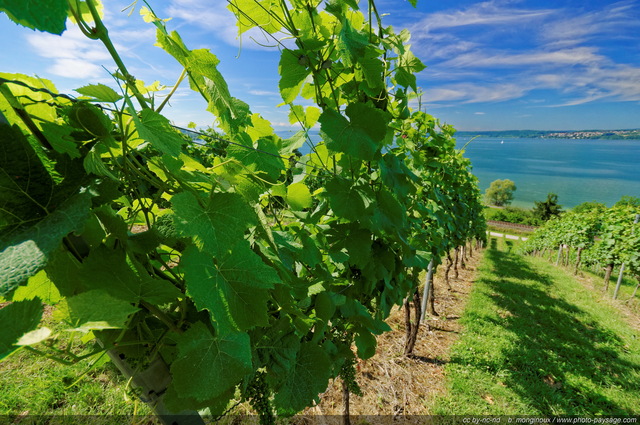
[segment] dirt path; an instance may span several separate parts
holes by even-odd
[[[449,359],[448,355],[449,349],[458,337],[461,327],[458,320],[462,314],[472,286],[478,261],[481,255],[476,252],[467,263],[466,270],[460,270],[458,279],[453,279],[453,269],[450,280],[453,290],[448,291],[444,282],[444,268],[439,269],[435,276],[434,288],[436,293],[435,308],[439,316],[427,319],[427,326],[422,326],[414,349],[415,357],[406,359],[403,355],[405,333],[404,324],[404,312],[396,307],[387,321],[392,331],[379,336],[377,352],[373,358],[359,362],[357,380],[362,390],[363,397],[350,395],[350,415],[428,415],[435,396],[444,391],[444,367]],[[341,381],[337,379],[321,397],[320,404],[307,410],[302,414],[319,415],[341,415],[343,410]]]

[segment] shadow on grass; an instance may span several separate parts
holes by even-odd
[[[485,254],[493,264],[492,274],[497,278],[479,280],[501,314],[491,317],[485,316],[481,319],[503,328],[510,335],[515,335],[515,343],[507,344],[500,355],[483,360],[473,359],[471,363],[494,374],[502,373],[504,383],[539,414],[548,415],[559,414],[614,414],[629,415],[633,413],[610,399],[606,394],[606,388],[632,389],[638,387],[637,377],[640,373],[640,364],[634,364],[620,358],[618,353],[624,349],[624,343],[616,334],[600,325],[594,317],[578,307],[552,295],[552,279],[530,267],[521,257],[490,248]]]

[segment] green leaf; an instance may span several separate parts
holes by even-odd
[[[52,334],[52,330],[46,327],[44,327],[31,331],[25,334],[17,341],[15,345],[21,346],[32,345],[39,343],[49,338]]]
[[[331,362],[328,356],[323,349],[314,343],[309,342],[305,342],[301,344],[294,366],[280,388],[275,388],[274,404],[280,414],[289,415],[295,414],[319,399],[318,394],[326,390],[331,373]]]
[[[67,322],[72,329],[83,332],[87,332],[91,330],[108,329],[116,329],[125,328],[130,316],[139,310],[129,302],[113,297],[103,290],[92,290],[66,299],[59,304],[58,309],[53,315]]]
[[[40,322],[43,310],[42,303],[37,297],[36,299],[14,302],[0,309],[0,361],[19,348],[14,346],[22,336],[34,330]]]
[[[177,32],[168,33],[164,27],[160,25],[157,31],[157,44],[176,59],[188,71],[190,87],[201,94],[209,104],[207,110],[218,117],[222,128],[228,132],[234,132],[246,123],[241,119],[242,111],[247,109],[246,105],[231,96],[226,82],[216,67],[220,61],[207,49],[190,50],[187,48]]]
[[[13,301],[31,300],[37,297],[45,303],[51,305],[55,304],[62,298],[58,290],[48,277],[44,270],[43,270],[30,278],[26,286],[21,286],[17,288],[12,297]]]
[[[282,24],[284,17],[279,1],[269,0],[235,0],[226,7],[237,16],[236,24],[240,35],[252,28],[258,26],[263,30],[272,33],[278,32],[282,28]]]
[[[358,62],[360,65],[361,71],[369,88],[374,91],[379,92],[385,89],[385,82],[383,77],[384,69],[384,64],[380,58],[381,51],[371,46],[368,45],[363,56],[357,58]]]
[[[0,274],[3,278],[0,284],[0,296],[3,296],[45,267],[52,253],[61,243],[63,238],[72,232],[81,230],[84,223],[89,216],[90,210],[90,196],[87,192],[75,196],[45,218],[34,225],[8,238],[0,240]]]
[[[244,239],[244,233],[249,227],[257,224],[257,218],[254,211],[244,200],[241,195],[232,193],[213,193],[206,204],[202,205],[194,195],[188,192],[183,192],[174,196],[171,201],[174,207],[175,213],[174,221],[176,230],[184,236],[192,236],[200,248],[214,255],[221,254],[229,251],[236,244]]]
[[[123,249],[110,249],[102,245],[92,251],[82,264],[78,278],[83,281],[85,288],[102,290],[114,297],[133,303],[137,303],[144,300],[154,304],[161,305],[172,301],[181,296],[181,292],[166,280],[152,278],[148,275],[135,271],[129,266],[126,254]]]
[[[287,196],[286,198],[288,203],[294,211],[298,211],[302,210],[311,206],[313,201],[311,193],[308,187],[304,183],[300,182],[289,185],[287,189]]]
[[[316,295],[315,304],[315,308],[316,316],[321,319],[327,322],[332,318],[336,310],[335,302],[333,298],[329,292],[323,292]]]
[[[408,229],[406,224],[407,216],[407,209],[393,195],[388,189],[384,188],[377,193],[377,203],[378,207],[374,212],[372,220],[374,229],[383,230],[390,234],[398,234],[405,238]]]
[[[279,89],[282,97],[285,103],[292,103],[298,95],[304,81],[310,74],[311,70],[302,64],[300,59],[304,54],[299,50],[285,50],[280,58],[278,70],[281,76],[279,83]]]
[[[243,243],[238,245],[228,254],[214,258],[209,254],[198,250],[192,246],[186,249],[181,260],[187,284],[187,293],[200,310],[207,309],[216,325],[216,329],[221,335],[250,329],[256,326],[264,326],[268,325],[267,306],[267,289],[273,288],[274,284],[281,281],[275,270],[262,263],[261,258],[250,249],[247,244]]]
[[[375,336],[366,330],[362,330],[356,335],[355,340],[358,351],[358,357],[364,360],[372,357],[375,355],[377,343]]]
[[[261,117],[259,114],[252,114],[251,117],[251,126],[248,126],[245,130],[254,142],[261,138],[270,136],[274,134],[273,128],[271,126],[270,122]]]
[[[251,350],[249,336],[245,333],[236,333],[214,337],[204,324],[197,322],[188,330],[177,337],[178,356],[171,366],[171,373],[173,377],[172,385],[180,396],[202,401],[219,397],[239,383],[245,375],[251,372],[252,368]]]
[[[405,87],[410,87],[415,91],[417,91],[416,81],[416,77],[414,74],[421,71],[427,67],[416,57],[413,54],[409,49],[398,59],[398,67],[395,74],[395,79],[398,84]]]
[[[277,146],[272,142],[270,138],[262,138],[258,141],[256,149],[247,138],[243,138],[239,140],[235,139],[238,144],[230,145],[227,149],[227,156],[237,159],[244,167],[243,172],[249,174],[255,173],[260,175],[260,177],[272,183],[276,183],[280,175],[285,169],[283,159],[279,157],[279,152]]]
[[[54,186],[53,179],[33,148],[16,125],[10,126],[3,124],[0,127],[0,228],[20,226],[30,222],[39,220],[45,216]]]
[[[69,155],[72,158],[80,158],[81,154],[78,148],[79,143],[75,141],[71,135],[74,130],[73,127],[57,125],[53,123],[43,122],[41,125],[44,134],[46,134],[48,140],[56,151],[62,153]]]
[[[289,317],[283,314],[265,330],[261,329],[257,330],[256,335],[250,334],[251,338],[261,365],[269,365],[269,371],[268,378],[272,389],[281,385],[290,373],[295,364],[300,347],[300,338],[296,334]]]
[[[6,13],[11,20],[25,27],[60,35],[65,31],[68,8],[68,2],[65,0],[22,0],[18,1],[12,0],[0,0],[0,10]]]
[[[366,104],[357,103],[349,105],[345,112],[349,120],[334,110],[326,109],[319,118],[321,126],[321,135],[326,141],[328,148],[335,152],[343,152],[363,160],[373,160],[380,148],[380,143],[385,138],[387,131],[387,116],[380,110]]]
[[[221,395],[204,400],[200,400],[190,397],[186,397],[182,394],[179,394],[174,385],[170,384],[163,398],[166,408],[171,412],[179,414],[181,412],[199,410],[207,408],[209,409],[209,414],[214,416],[223,415],[227,409],[230,400],[234,398],[235,392],[235,387],[232,387]]]
[[[82,95],[91,97],[100,102],[106,102],[113,103],[119,101],[123,97],[111,88],[103,84],[90,84],[74,90]]]
[[[325,187],[330,206],[337,216],[346,218],[355,221],[363,218],[366,209],[362,195],[354,185],[348,180],[336,177],[328,182]]]
[[[146,109],[141,112],[140,120],[135,120],[136,128],[141,138],[147,141],[159,151],[175,157],[179,156],[181,152],[181,148],[186,142],[177,131],[171,125],[168,119],[154,111],[150,109]]]
[[[87,102],[82,101],[75,103],[68,109],[67,113],[71,124],[77,128],[81,129],[87,132],[93,137],[104,138],[109,136],[113,127],[113,125],[109,117],[99,108]]]
[[[344,63],[346,66],[350,67],[354,65],[354,63],[358,62],[359,58],[364,57],[365,49],[369,44],[368,37],[364,34],[357,31],[351,25],[350,20],[345,19],[338,38],[337,46]]]
[[[372,234],[369,230],[358,228],[350,229],[346,238],[345,243],[349,257],[349,263],[358,266],[363,267],[371,262],[372,255],[371,251],[372,241]]]

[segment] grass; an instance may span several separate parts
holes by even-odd
[[[144,417],[150,412],[148,407],[127,390],[126,381],[111,362],[98,362],[93,368],[89,368],[89,363],[85,361],[70,366],[64,365],[24,350],[20,350],[4,360],[0,364],[0,417],[8,418],[10,422],[19,416],[62,415],[114,415],[135,416],[129,423],[149,423],[151,419]],[[45,319],[46,325],[55,326],[50,320]],[[119,421],[125,420],[121,417]]]
[[[640,317],[640,289],[637,292],[634,298],[633,296],[634,292],[639,281],[633,277],[628,270],[623,275],[621,284],[616,303],[624,305],[633,314]],[[578,276],[581,280],[587,283],[592,289],[600,294],[605,298],[612,299],[619,274],[619,268],[614,269],[609,282],[607,293],[603,295],[604,287],[604,270],[599,273],[594,273],[593,268],[588,268],[580,267]],[[575,260],[575,254],[573,251],[567,266],[560,266],[568,273],[573,274]],[[556,252],[546,256],[547,260],[551,259],[550,261],[555,264],[556,258]]]
[[[512,252],[513,243],[493,238],[481,264],[475,286],[462,319],[465,330],[452,349],[450,362],[446,368],[448,387],[445,395],[437,399],[432,410],[434,414],[551,415],[636,415],[640,413],[640,339],[638,331],[631,328],[618,311],[608,302],[603,302],[599,293],[587,288],[566,272],[541,259],[521,257]]]
[[[487,228],[488,231],[504,234],[508,234],[517,236],[528,237],[533,233],[533,231],[521,230],[523,229],[507,228],[498,226],[488,225]]]

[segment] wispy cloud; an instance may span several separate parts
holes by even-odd
[[[546,23],[540,34],[542,39],[553,45],[562,46],[581,44],[593,40],[597,37],[605,36],[611,38],[628,37],[626,30],[640,28],[640,20],[633,18],[635,12],[637,18],[637,11],[633,11],[635,6],[637,9],[637,2],[631,0],[618,2],[605,6],[599,10],[591,12],[574,14],[573,11],[565,11],[560,18]]]
[[[522,85],[507,83],[481,84],[473,83],[459,83],[431,89],[426,87],[425,92],[424,101],[428,103],[439,102],[447,102],[456,101],[464,103],[497,102],[516,99],[521,97],[530,90]]]
[[[273,91],[257,90],[253,89],[248,91],[249,94],[257,96],[279,96],[279,93]]]
[[[226,7],[230,4],[224,0],[172,0],[166,11],[168,15],[183,20],[200,28],[210,33],[210,35],[221,40],[227,44],[238,47],[261,50],[270,48],[281,43],[285,45],[291,42],[281,40],[286,34],[278,33],[271,35],[267,34],[259,28],[253,28],[245,32],[240,37],[238,33],[237,20],[233,12]]]
[[[466,103],[495,102],[519,99],[537,90],[553,90],[562,101],[552,103],[570,106],[605,99],[629,101],[640,101],[640,67],[619,62],[611,52],[614,40],[623,40],[639,48],[636,35],[640,30],[639,5],[637,0],[625,0],[586,11],[579,9],[522,7],[523,1],[493,0],[473,4],[461,10],[442,11],[424,17],[408,26],[412,32],[414,48],[429,67],[420,74],[420,83],[434,88],[425,90],[430,102],[459,102]],[[482,27],[481,31],[469,31],[470,26]]]
[[[80,78],[84,79],[105,77],[106,73],[99,64],[110,61],[110,56],[106,49],[99,43],[86,38],[77,27],[71,27],[60,36],[46,33],[32,33],[27,36],[27,41],[39,56],[51,59],[51,64],[46,70],[54,75],[70,78]]]
[[[536,50],[520,53],[516,53],[504,51],[494,53],[472,52],[460,55],[453,59],[442,64],[444,66],[449,66],[457,68],[462,67],[522,67],[534,65],[538,66],[553,65],[584,65],[601,62],[606,59],[604,56],[596,54],[596,49],[591,47],[576,47],[578,48],[556,50],[554,51],[536,51]]]
[[[522,9],[510,7],[508,1],[497,1],[493,0],[475,4],[463,10],[434,13],[423,19],[414,26],[414,30],[421,27],[428,31],[474,25],[494,25],[515,24],[521,22],[525,22],[529,23],[533,20],[541,19],[554,13],[554,9]]]

